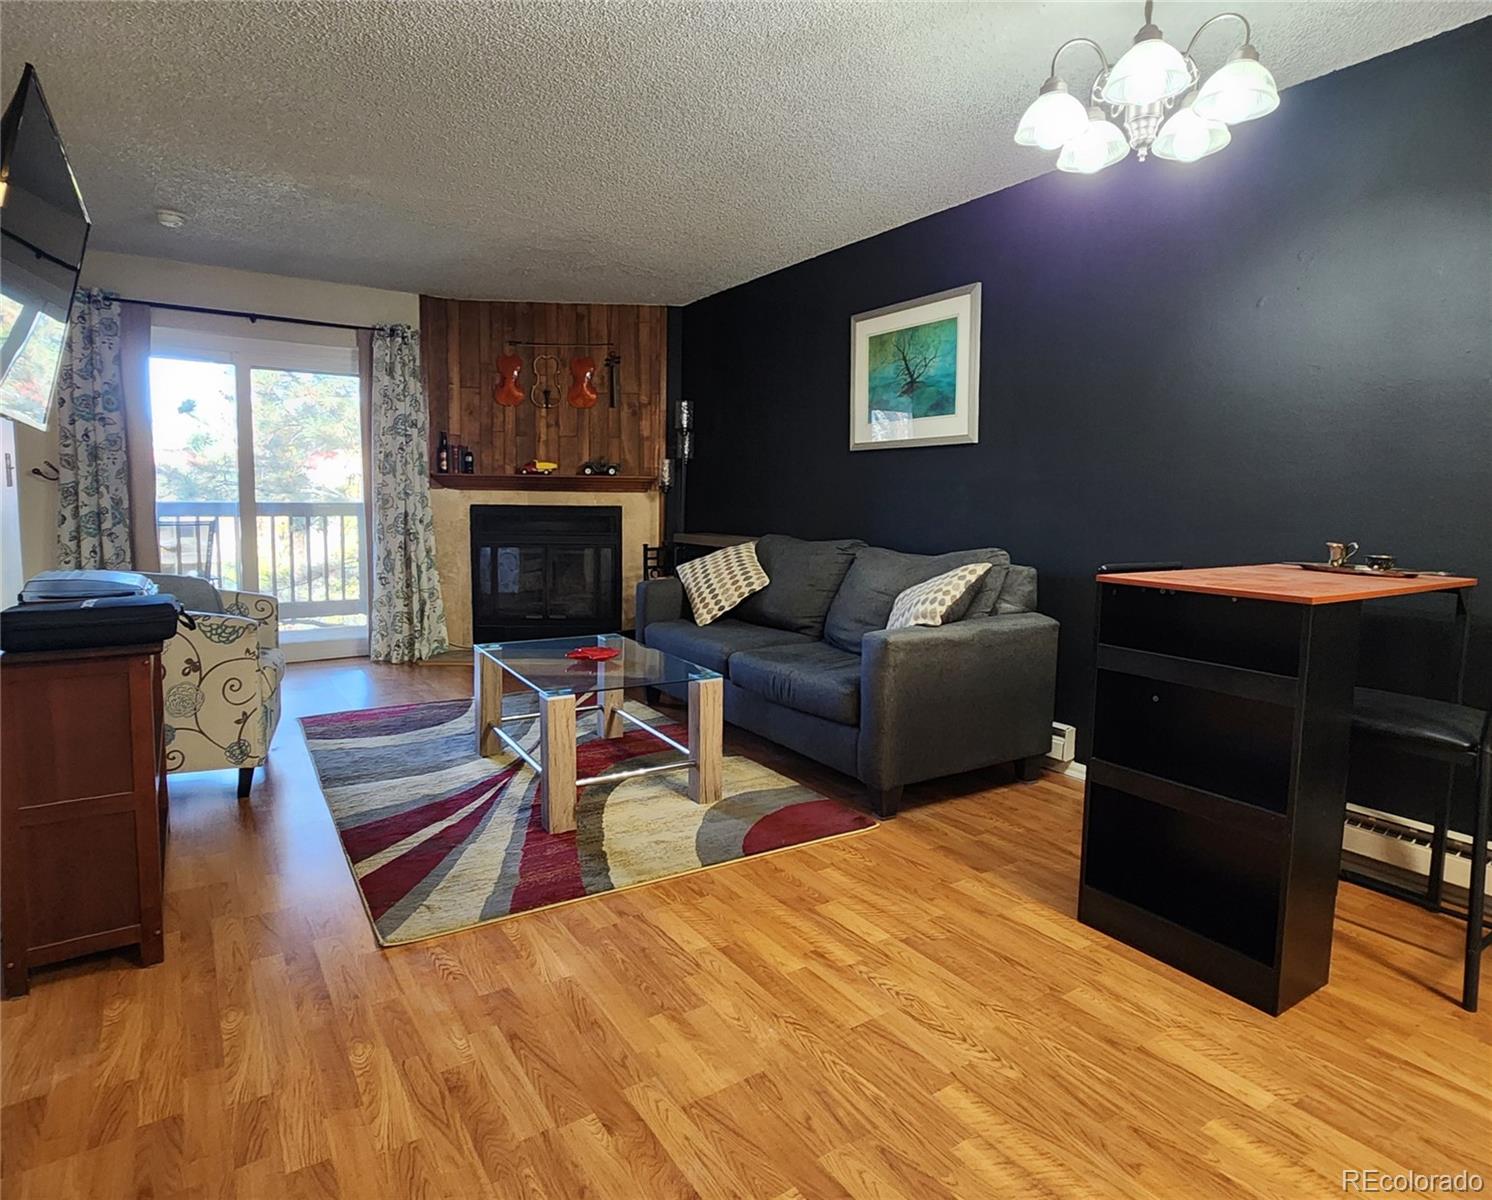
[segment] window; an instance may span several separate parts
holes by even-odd
[[[152,333],[151,404],[156,465],[158,538],[163,572],[199,575],[224,588],[263,591],[277,596],[286,641],[361,641],[344,652],[365,653],[368,591],[359,379],[353,350],[157,329]]]

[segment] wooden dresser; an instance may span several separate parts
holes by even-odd
[[[162,739],[161,644],[81,650],[0,655],[0,705],[3,709],[3,743],[0,747],[0,947],[3,951],[3,990],[6,997],[26,994],[30,968],[108,949],[138,945],[142,965],[162,960],[162,876],[166,790]]]

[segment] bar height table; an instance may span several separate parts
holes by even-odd
[[[1378,577],[1310,572],[1288,564],[1100,574],[1093,736],[1086,783],[1078,919],[1274,1015],[1325,985],[1329,976],[1334,908],[1340,863],[1361,605],[1367,600],[1470,588],[1476,579],[1452,576]]]

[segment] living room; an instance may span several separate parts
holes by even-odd
[[[1478,995],[1487,931],[1492,525],[1492,4],[1021,4],[102,4],[4,3],[3,541],[0,1188],[7,1197],[1295,1196],[1482,1191],[1492,1170],[1492,1021]]]

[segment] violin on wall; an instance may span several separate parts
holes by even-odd
[[[498,376],[494,397],[497,404],[508,407],[523,404],[524,396],[518,385],[518,380],[522,367],[522,359],[514,354],[505,354],[498,357],[496,365]]]
[[[598,403],[598,391],[594,382],[596,367],[595,359],[585,356],[570,359],[569,368],[572,378],[566,401],[573,407],[579,409],[591,409]]]
[[[535,406],[541,409],[552,409],[558,405],[561,383],[559,377],[560,361],[556,356],[549,354],[536,354],[532,361],[534,380],[530,393],[530,398]]]

